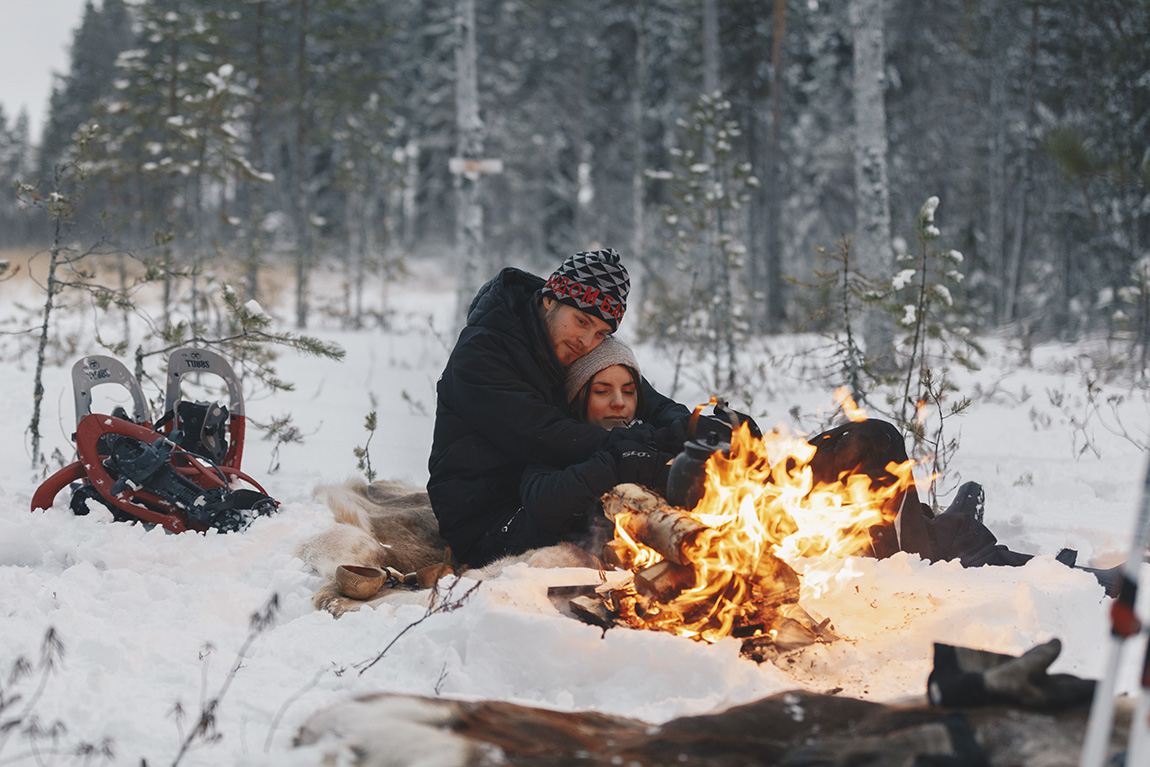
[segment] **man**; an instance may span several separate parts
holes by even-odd
[[[565,394],[566,367],[596,347],[616,329],[624,314],[631,282],[616,250],[578,252],[565,260],[547,280],[515,268],[506,268],[479,290],[469,309],[468,317],[437,386],[437,405],[427,489],[443,535],[460,561],[476,567],[503,555],[521,552],[539,545],[539,538],[527,516],[520,513],[519,485],[528,464],[542,463],[562,468],[585,460],[610,441],[648,441],[654,427],[682,424],[690,414],[687,408],[664,397],[643,380],[645,407],[640,417],[648,426],[607,430],[573,419]]]

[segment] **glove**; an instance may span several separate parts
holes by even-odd
[[[676,455],[681,452],[688,436],[688,417],[684,417],[654,431],[651,439],[647,442],[660,452]]]
[[[637,442],[618,441],[610,451],[615,459],[619,483],[632,483],[645,486],[663,495],[666,489],[672,455],[653,450]]]
[[[721,402],[715,405],[713,414],[709,415],[700,414],[695,427],[695,438],[702,441],[717,442],[731,442],[733,430],[746,422],[751,436],[757,438],[762,438],[762,431],[753,418],[746,414],[733,410]]]
[[[635,423],[630,426],[612,428],[609,432],[603,447],[614,455],[618,455],[617,445],[621,443],[647,445],[652,443],[656,432],[655,427],[645,423]]]
[[[1054,709],[1089,703],[1093,696],[1096,682],[1065,674],[1048,675],[1046,670],[1061,652],[1061,642],[1057,638],[1036,646],[1019,657],[936,643],[934,647],[934,667],[928,680],[928,695],[933,706],[974,706],[998,703],[1014,704],[1037,709]]]

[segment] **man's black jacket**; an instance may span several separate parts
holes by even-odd
[[[428,493],[442,533],[459,559],[472,565],[473,546],[488,530],[520,507],[520,479],[528,464],[541,463],[560,468],[586,460],[606,442],[608,431],[573,419],[564,394],[565,373],[550,342],[539,311],[542,278],[514,268],[506,268],[480,289],[469,310],[468,318],[437,385],[437,408],[429,466]],[[658,393],[644,380],[645,412],[639,417],[656,426],[690,415],[687,408]]]

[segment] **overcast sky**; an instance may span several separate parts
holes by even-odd
[[[52,73],[65,74],[69,66],[69,48],[74,33],[81,21],[86,0],[0,0],[0,102],[8,119],[13,121],[22,109],[27,109],[31,122],[31,139],[39,144],[41,128],[45,118],[52,85]],[[95,6],[100,7],[103,0],[92,0]]]

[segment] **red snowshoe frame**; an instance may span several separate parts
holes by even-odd
[[[245,429],[242,389],[230,365],[219,354],[206,350],[187,347],[175,350],[169,358],[164,417],[158,430],[153,426],[148,405],[137,380],[119,360],[101,355],[86,356],[75,363],[72,373],[77,421],[75,439],[79,459],[46,479],[32,497],[31,510],[50,508],[60,491],[76,482],[89,485],[107,505],[143,522],[160,525],[171,532],[205,531],[210,525],[195,520],[193,511],[123,477],[114,477],[108,466],[117,436],[137,440],[141,450],[160,454],[177,475],[176,484],[195,493],[202,490],[197,502],[208,496],[218,500],[232,492],[232,484],[239,479],[258,491],[233,491],[259,496],[265,512],[274,502],[256,481],[240,470]],[[216,463],[183,448],[170,439],[180,428],[181,383],[186,375],[193,373],[216,375],[225,381],[229,394],[227,450],[222,462]],[[128,390],[133,403],[132,419],[91,412],[93,387],[114,383]]]

